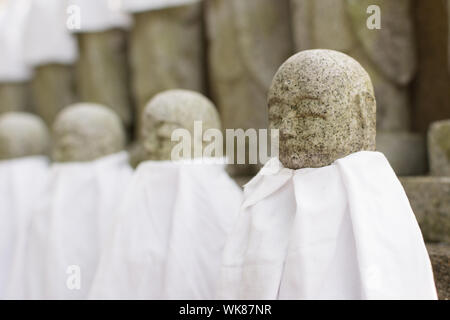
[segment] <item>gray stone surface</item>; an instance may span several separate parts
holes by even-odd
[[[267,128],[268,123],[267,102],[267,92],[274,74],[278,68],[293,52],[293,48],[289,23],[288,0],[209,0],[205,2],[206,8],[207,42],[208,40],[209,86],[212,93],[212,97],[220,112],[224,129],[239,128],[245,129],[252,128]],[[256,167],[247,165],[236,165],[231,167],[231,172],[236,175],[253,173]]]
[[[410,201],[413,210],[420,225],[424,237],[426,241],[435,242],[450,242],[450,177],[401,177],[400,180]]]
[[[408,87],[416,71],[415,45],[411,5],[412,0],[391,1],[387,0],[291,0],[291,10],[294,39],[297,50],[324,48],[342,51],[359,61],[371,76],[377,99],[377,130],[407,130],[410,126],[410,105]],[[366,23],[368,16],[367,9],[369,5],[380,5],[382,26],[380,30],[368,30]]]
[[[110,108],[117,113],[126,127],[130,126],[132,121],[132,108],[130,102],[130,97],[128,73],[128,63],[126,53],[126,32],[118,29],[114,29],[101,32],[81,33],[77,34],[79,49],[79,59],[76,64],[76,85],[80,100],[86,102],[102,104]]]
[[[438,243],[436,244],[427,244],[428,252],[432,263],[435,282],[438,294],[440,300],[450,300],[450,245],[445,243]]]
[[[29,109],[29,102],[28,98],[29,94],[29,88],[27,83],[0,83],[0,114],[5,112],[14,111],[24,111]]]
[[[58,64],[49,64],[39,66],[34,69],[34,76],[31,82],[31,91],[34,104],[34,111],[46,122],[48,126],[51,126],[58,112],[65,107],[75,102],[75,94],[73,68],[70,66]]]
[[[55,162],[80,162],[91,161],[112,154],[122,151],[125,146],[125,135],[123,126],[121,120],[111,109],[104,106],[90,103],[82,103],[72,105],[62,110],[58,115],[53,126],[53,142],[52,157]]]
[[[38,117],[29,113],[19,112],[8,112],[0,115],[0,159],[10,159],[38,155],[47,155],[50,142],[50,138],[48,130],[44,122]]]
[[[132,85],[134,98],[137,104],[137,117],[140,123],[143,110],[150,99],[159,92],[170,89],[187,89],[200,92],[204,92],[204,53],[201,3],[195,3],[181,6],[138,13],[134,15],[134,24],[130,36],[130,59],[132,75]]]
[[[377,132],[376,142],[377,150],[384,154],[393,168],[397,175],[402,176],[424,175],[428,172],[426,143],[424,135],[420,134],[405,132]]]
[[[428,145],[430,168],[431,174],[437,176],[450,176],[450,120],[444,120],[433,123],[430,127],[428,134]]]
[[[376,104],[370,77],[357,61],[342,53],[330,50],[309,50],[298,53],[290,58],[280,67],[273,80],[268,96],[270,127],[280,130],[280,160],[284,166],[293,169],[309,167],[320,167],[328,165],[340,158],[358,151],[375,149],[376,119]]]
[[[207,145],[211,142],[203,142],[203,133],[199,136],[194,136],[194,121],[202,121],[202,126],[203,132],[208,129],[213,128],[220,129],[221,127],[219,115],[213,103],[201,94],[192,91],[184,90],[169,90],[158,94],[149,102],[144,111],[143,116],[142,139],[146,159],[159,160],[170,160],[171,156],[172,148],[180,142],[170,140],[174,129],[182,128],[187,129],[190,133],[192,138],[191,143],[192,148],[194,148],[194,138],[199,144]],[[190,156],[195,157],[193,149]]]

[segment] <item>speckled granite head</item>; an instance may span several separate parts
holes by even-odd
[[[40,155],[47,155],[50,142],[50,138],[48,130],[44,122],[38,117],[34,115],[22,112],[8,112],[0,116],[0,159],[4,160],[9,159]]]
[[[279,157],[284,166],[291,169],[308,168],[314,168],[326,166],[338,159],[358,151],[367,150],[375,150],[376,120],[376,105],[373,88],[370,77],[360,64],[352,58],[340,52],[329,50],[307,50],[296,54],[287,60],[279,69],[273,79],[268,96],[270,128],[280,129]]]
[[[172,148],[180,142],[172,142],[171,139],[172,132],[176,129],[181,128],[187,129],[191,134],[192,139],[197,139],[201,142],[202,136],[194,136],[194,121],[202,121],[202,126],[203,132],[208,129],[213,128],[220,129],[221,125],[219,115],[213,103],[204,96],[196,92],[185,90],[169,90],[158,94],[147,104],[143,114],[143,122],[142,133],[143,145],[147,159],[158,160],[169,160],[171,157]],[[191,146],[195,145],[192,140]]]
[[[80,103],[68,107],[61,111],[54,122],[53,129],[53,139],[54,143],[52,153],[53,160],[57,162],[80,162],[91,161],[123,150],[125,145],[125,135],[122,123],[118,116],[110,109],[104,106],[90,103]]]

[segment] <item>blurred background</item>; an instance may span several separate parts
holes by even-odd
[[[450,113],[449,0],[203,0],[0,0],[0,112],[16,110],[32,111],[42,117],[50,127],[58,111],[71,103],[81,101],[101,103],[115,110],[128,128],[130,145],[139,137],[139,116],[148,101],[157,93],[166,89],[183,88],[202,92],[212,99],[220,112],[224,128],[267,128],[267,113],[266,94],[276,70],[293,53],[310,48],[327,48],[342,51],[356,58],[371,75],[376,90],[377,104],[378,149],[386,153],[398,175],[415,175],[428,173],[428,166],[425,134],[432,122],[450,118]],[[368,29],[367,20],[375,13],[367,10],[371,4],[380,6],[380,29]],[[243,166],[234,171],[235,176],[253,174],[256,168]]]

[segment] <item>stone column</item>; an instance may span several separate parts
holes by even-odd
[[[207,0],[206,5],[206,18],[208,49],[209,85],[213,99],[220,112],[224,129],[243,128],[267,128],[268,124],[267,103],[267,93],[274,75],[278,68],[293,52],[289,22],[288,0]],[[251,174],[256,168],[249,166],[234,166],[232,172],[236,175]]]
[[[434,176],[446,176],[450,177],[450,119],[436,122],[431,125],[428,134],[428,146],[430,166],[430,174]]]
[[[34,107],[35,112],[50,126],[53,122],[56,116],[60,110],[76,101],[74,86],[73,67],[69,65],[59,64],[47,64],[45,65],[37,66],[34,71],[34,76],[31,82],[31,91],[33,99]]]
[[[77,33],[77,37],[79,46],[79,59],[76,64],[76,86],[81,101],[102,104],[114,110],[122,120],[126,127],[130,126],[132,122],[132,113],[129,89],[128,68],[126,50],[126,40],[127,34],[124,30],[118,29],[111,29],[102,31]]]
[[[28,100],[29,92],[29,87],[27,83],[21,82],[0,82],[0,114],[5,112],[14,111],[24,111],[29,109],[29,98]]]
[[[411,125],[411,116],[410,85],[416,73],[416,66],[414,22],[412,14],[412,0],[401,0],[395,1],[379,0],[291,0],[294,38],[297,50],[302,50],[314,48],[327,48],[341,51],[350,55],[360,62],[370,75],[374,86],[377,103],[377,149],[384,152],[399,175],[421,174],[426,172],[426,159],[425,140],[424,136],[410,133]],[[366,13],[369,5],[376,5],[380,7],[381,21],[381,29],[368,29],[367,20],[373,13]]]
[[[449,33],[450,15],[448,14],[450,3],[444,0],[439,0],[435,1],[416,1],[415,11],[417,34],[419,63],[418,68],[418,75],[413,87],[413,95],[414,107],[413,122],[414,128],[425,133],[432,122],[450,118],[450,69],[445,67],[450,65],[448,54],[449,50],[450,37]]]
[[[153,8],[150,1],[143,11],[134,11],[134,24],[130,36],[130,59],[132,75],[132,89],[137,106],[138,120],[145,106],[154,95],[165,90],[178,88],[204,92],[204,49],[202,32],[202,6],[200,1],[177,1],[183,5]]]

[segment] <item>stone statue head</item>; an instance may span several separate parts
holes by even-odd
[[[220,130],[221,124],[219,115],[214,105],[211,101],[201,94],[193,91],[176,89],[162,92],[154,96],[147,105],[143,113],[142,124],[142,133],[143,147],[146,159],[159,160],[170,160],[172,148],[179,142],[172,142],[171,139],[172,132],[176,129],[183,128],[189,131],[192,138],[202,140],[201,136],[194,136],[194,121],[202,121],[202,127],[203,131],[210,129],[215,128]],[[193,147],[194,142],[190,143]]]
[[[125,132],[120,118],[110,109],[101,105],[90,103],[78,103],[70,106],[62,110],[58,115],[53,125],[53,145],[52,156],[54,161],[59,162],[80,162],[91,161],[123,150],[125,146]]]
[[[287,60],[279,69],[274,77],[268,94],[269,116],[270,128],[279,129],[280,136],[279,147],[279,157],[281,162],[285,167],[293,169],[306,168],[315,168],[329,165],[336,160],[352,153],[364,150],[375,150],[376,120],[376,104],[373,87],[369,75],[357,61],[343,53],[331,50],[308,50],[297,53]]]
[[[22,112],[9,112],[1,115],[0,118],[0,159],[4,160],[9,159],[40,155],[47,155],[50,142],[50,136],[47,128],[44,122],[37,116]]]

